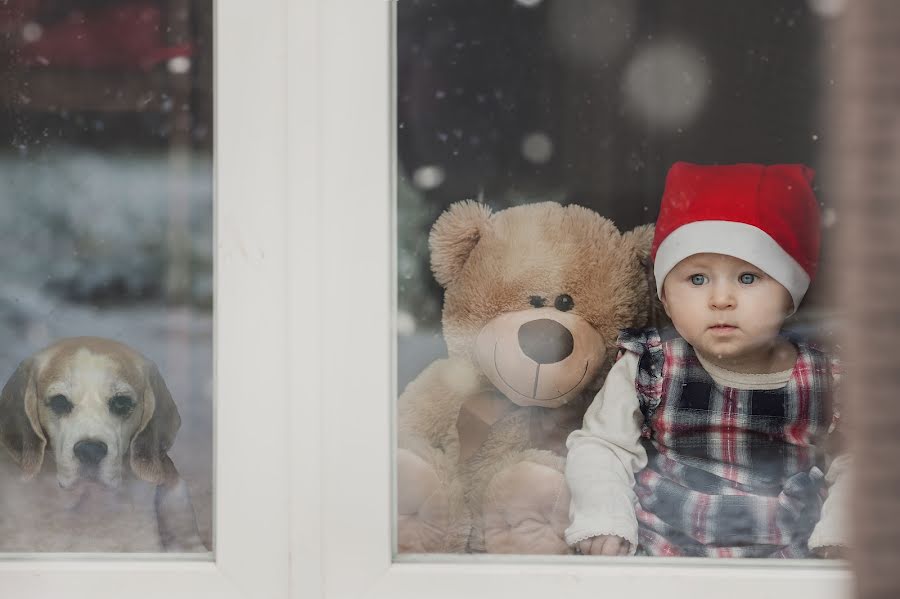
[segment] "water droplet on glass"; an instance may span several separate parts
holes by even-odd
[[[175,57],[169,60],[167,64],[167,68],[170,73],[177,74],[184,74],[190,71],[191,66],[191,62],[190,58],[183,56]]]
[[[534,132],[524,136],[521,146],[521,151],[524,157],[530,162],[537,164],[543,164],[550,160],[552,156],[554,148],[551,140],[544,132]]]
[[[445,178],[445,172],[440,166],[432,165],[425,165],[416,169],[413,174],[413,181],[415,185],[421,189],[426,190],[434,189],[442,184]]]
[[[823,18],[831,18],[839,16],[844,10],[847,4],[847,0],[808,0],[809,6],[812,12]]]
[[[29,44],[37,41],[43,36],[43,29],[41,25],[35,22],[27,22],[22,29],[22,39]]]

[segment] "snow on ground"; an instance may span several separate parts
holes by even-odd
[[[167,297],[167,280],[174,267],[189,272],[189,287],[183,295],[195,304],[209,303],[212,287],[212,177],[210,156],[181,153],[147,153],[123,150],[101,152],[61,146],[24,158],[17,155],[0,155],[0,215],[0,256],[4,257],[2,276],[51,290],[74,301],[158,300]]]

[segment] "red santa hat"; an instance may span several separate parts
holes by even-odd
[[[761,269],[789,291],[796,311],[815,274],[820,246],[819,210],[811,185],[815,171],[801,164],[758,165],[748,164],[709,166],[678,162],[673,165],[668,174],[652,247],[657,290],[660,297],[665,276],[682,260],[697,253],[720,253],[744,260]]]

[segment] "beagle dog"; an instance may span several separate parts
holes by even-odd
[[[0,551],[32,552],[37,551],[207,551],[200,539],[187,487],[167,453],[182,422],[175,404],[155,364],[131,348],[112,340],[93,337],[74,337],[60,340],[22,362],[0,392],[0,443],[12,459],[0,460]]]

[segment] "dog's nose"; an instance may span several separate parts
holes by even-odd
[[[525,354],[539,364],[549,364],[561,361],[570,355],[574,348],[574,339],[570,331],[558,322],[548,319],[538,319],[521,325],[518,332],[519,344]]]
[[[108,449],[107,444],[101,441],[89,440],[81,440],[74,445],[74,453],[80,462],[86,465],[97,465],[107,455]]]

